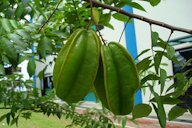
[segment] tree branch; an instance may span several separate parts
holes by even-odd
[[[119,8],[105,4],[102,3],[95,0],[92,0],[92,2],[96,5],[106,9],[112,10],[122,14],[131,17],[129,18],[134,18],[148,23],[151,24],[152,24],[166,28],[170,29],[172,31],[177,31],[184,32],[190,34],[192,34],[192,30],[183,28],[177,27],[161,22],[151,19],[135,14],[127,12]]]
[[[48,18],[46,22],[41,26],[38,32],[39,34],[41,31],[50,20],[51,18],[58,8],[62,1],[62,0],[59,1],[59,2],[51,14]]]

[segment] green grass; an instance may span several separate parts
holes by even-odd
[[[18,127],[15,126],[17,125],[9,126],[7,125],[6,120],[1,121],[0,124],[0,128],[65,128],[65,126],[69,125],[71,121],[72,120],[67,120],[64,118],[62,118],[60,119],[55,116],[51,116],[49,117],[45,115],[44,115],[41,113],[32,113],[31,119],[29,119],[27,120],[21,117],[19,120],[18,125]],[[8,111],[6,110],[0,110],[0,116],[6,113]],[[73,127],[75,128],[79,128],[81,127],[75,126]]]
[[[33,112],[31,116],[31,118],[26,120],[25,118],[21,117],[19,118],[18,127],[14,124],[15,125],[9,126],[7,125],[6,120],[1,121],[0,124],[0,128],[64,128],[68,125],[71,124],[71,120],[69,119],[62,118],[60,119],[55,116],[49,116],[49,117],[45,115],[44,115],[41,113],[35,113]],[[0,116],[8,112],[8,110],[4,110],[0,109]],[[82,128],[79,126],[74,126],[71,128]],[[123,128],[120,126],[116,126],[116,128]]]

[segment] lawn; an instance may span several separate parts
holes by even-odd
[[[19,119],[18,128],[63,128],[69,124],[70,124],[70,120],[67,120],[63,118],[60,119],[55,116],[51,116],[49,117],[45,115],[44,115],[41,113],[32,113],[31,119],[25,120],[27,119],[22,118],[22,117]],[[10,127],[7,125],[6,120],[4,120],[0,122],[0,128],[17,128],[15,125],[14,125]],[[0,110],[0,116],[6,113],[8,111],[6,110]],[[78,128],[78,126],[74,126],[74,128]]]
[[[49,117],[45,115],[44,115],[41,113],[32,113],[31,118],[26,120],[26,119],[21,117],[19,118],[18,127],[15,125],[9,126],[7,125],[6,120],[1,121],[0,124],[0,128],[64,128],[68,125],[71,124],[71,120],[69,119],[62,118],[60,119],[55,116],[49,116]],[[8,112],[8,110],[4,110],[0,109],[0,116]],[[79,126],[74,126],[71,128],[82,128]],[[116,126],[116,128],[121,128],[121,126]]]

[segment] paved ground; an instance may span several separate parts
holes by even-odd
[[[134,122],[128,121],[127,122],[127,128],[160,128],[159,124],[157,119],[153,118],[142,118],[137,120],[137,124],[132,123]],[[167,128],[192,128],[192,123],[187,123],[183,121],[168,121],[166,127]],[[88,107],[101,108],[99,104],[90,102],[86,102],[84,103],[78,108],[77,109],[78,112],[83,113],[85,109],[86,108]],[[119,123],[117,122],[116,122],[117,124]]]
[[[137,122],[139,124],[135,124],[133,123],[128,121],[127,123],[127,127],[128,126],[131,128],[160,128],[160,127],[159,123],[157,119],[145,118],[141,118],[143,119],[138,119]],[[191,123],[175,122],[169,122],[168,120],[166,127],[167,128],[192,128],[192,124]]]

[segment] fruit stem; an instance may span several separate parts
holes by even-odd
[[[107,45],[107,43],[105,39],[103,37],[98,27],[98,25],[96,25],[96,29],[99,35],[99,36],[101,39],[104,45]]]
[[[92,0],[89,0],[90,6],[91,19],[90,20],[86,28],[88,30],[93,20],[93,4]]]

